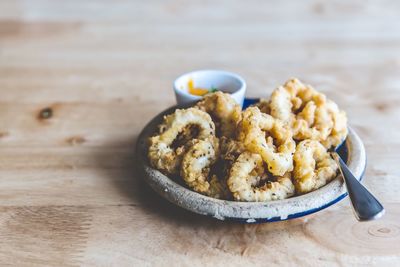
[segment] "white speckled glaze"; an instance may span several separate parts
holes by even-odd
[[[159,194],[171,202],[181,207],[196,213],[211,216],[220,220],[230,219],[237,220],[247,223],[261,222],[283,220],[297,217],[301,217],[327,207],[342,199],[346,193],[346,189],[340,175],[324,187],[307,194],[286,199],[267,202],[241,202],[222,200],[212,198],[202,195],[187,188],[175,182],[157,170],[149,166],[147,159],[147,143],[148,137],[154,133],[157,126],[162,120],[163,115],[171,113],[176,107],[173,107],[155,117],[143,130],[138,140],[136,148],[136,156],[138,167],[142,170],[145,181]],[[347,163],[350,169],[356,177],[360,180],[366,167],[366,155],[364,146],[361,140],[353,130],[349,127],[349,133],[346,140],[346,144],[348,151],[348,159]]]

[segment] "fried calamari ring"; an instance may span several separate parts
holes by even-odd
[[[164,121],[160,127],[161,134],[154,136],[149,139],[149,146],[148,157],[152,166],[163,172],[170,174],[178,174],[182,158],[190,143],[185,144],[173,149],[173,143],[179,134],[187,131],[187,127],[194,125],[198,128],[198,131],[193,138],[203,140],[215,135],[215,126],[210,116],[205,112],[195,108],[190,108],[184,110],[178,109],[172,114],[164,117]]]
[[[257,187],[257,184],[261,181],[266,179],[264,167],[264,163],[260,155],[249,152],[245,152],[241,154],[233,165],[227,183],[229,188],[232,193],[235,200],[242,201],[266,201],[284,199],[293,195],[295,191],[293,184],[290,177],[290,172],[284,175],[276,178],[276,181],[272,182],[268,181],[263,186]]]
[[[312,140],[322,141],[327,139],[331,132],[333,127],[333,118],[329,114],[325,107],[317,107],[314,102],[308,102],[305,106],[303,110],[297,114],[296,119],[292,125],[295,139],[300,141],[301,140],[311,139]]]
[[[204,140],[195,139],[193,144],[185,154],[182,161],[181,170],[181,175],[186,184],[195,191],[215,198],[221,198],[225,195],[221,184],[216,175],[212,175],[211,180],[208,179],[211,165],[217,161],[219,146],[217,137],[212,136]]]
[[[291,97],[290,93],[283,87],[281,86],[276,89],[275,89],[271,95],[270,101],[263,104],[265,105],[264,109],[266,113],[270,114],[275,118],[277,118],[287,123],[291,123],[294,118],[294,114],[292,113],[292,109],[293,105],[291,101]],[[269,113],[268,113],[268,109],[269,109]]]
[[[329,149],[329,148],[338,146],[340,144],[345,140],[348,133],[347,122],[347,117],[345,112],[344,111],[340,111],[337,105],[333,102],[328,100],[327,106],[329,114],[332,116],[333,120],[333,127],[331,132],[327,139],[320,142],[325,146],[325,147]]]
[[[199,102],[194,106],[201,110],[205,111],[210,114],[214,121],[216,125],[217,131],[217,136],[233,137],[236,132],[236,128],[241,116],[241,108],[230,95],[219,91],[214,93],[208,94]]]
[[[337,105],[331,101],[326,99],[326,96],[318,92],[310,86],[304,84],[297,79],[293,78],[288,81],[283,85],[274,90],[269,101],[264,100],[260,101],[259,107],[264,112],[272,116],[281,120],[286,124],[290,125],[293,131],[293,139],[300,141],[310,139],[319,141],[324,144],[327,148],[340,144],[345,138],[347,134],[347,121],[345,113],[337,108]]]
[[[298,140],[310,139],[317,140],[325,140],[328,136],[333,126],[333,122],[328,113],[325,107],[326,103],[326,97],[310,86],[303,84],[299,80],[294,78],[285,83],[284,87],[280,87],[274,91],[271,97],[270,107],[272,116],[278,118],[291,125],[294,131],[294,138]]]
[[[284,127],[280,120],[275,119],[271,116],[263,113],[256,107],[249,107],[243,112],[241,121],[239,125],[239,139],[250,152],[259,153],[268,166],[268,170],[275,176],[281,176],[288,171],[292,171],[293,167],[293,154],[295,150],[295,144],[290,130]]]
[[[227,180],[229,177],[230,170],[233,164],[237,159],[242,152],[247,151],[242,143],[233,139],[222,136],[220,139],[220,155],[218,161],[213,165],[212,172],[219,178],[221,190],[224,192],[224,199],[233,199],[232,194],[229,189],[227,185]]]
[[[333,160],[325,147],[317,141],[313,140],[304,140],[297,145],[295,154],[294,155],[294,162],[295,164],[293,174],[294,182],[297,193],[303,194],[319,188],[323,186],[336,177],[337,171],[337,163]]]
[[[282,86],[280,86],[273,91],[269,100],[265,99],[261,99],[257,105],[261,111],[281,120],[286,123],[291,123],[295,118],[295,114],[301,111],[302,108],[304,108],[305,104],[310,101],[316,102],[319,104],[323,104],[325,100],[325,96],[314,89],[310,86],[306,86],[297,79],[295,78],[289,80]]]

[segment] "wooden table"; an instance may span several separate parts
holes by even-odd
[[[400,3],[394,0],[369,2],[310,1],[291,3],[266,1],[210,1],[198,3],[182,1],[55,1],[51,0],[31,1],[1,0],[0,8],[0,265],[27,266],[142,266],[325,266],[400,266],[400,260],[400,36]],[[219,221],[189,213],[166,202],[152,192],[135,172],[134,145],[139,132],[150,118],[175,102],[170,83],[181,73],[200,68],[227,69],[241,74],[248,81],[248,96],[265,96],[276,86],[292,76],[299,77],[327,94],[348,112],[350,123],[365,141],[369,163],[364,182],[386,206],[388,212],[382,220],[365,223],[356,222],[347,200],[311,216],[284,222],[254,225],[245,225]]]

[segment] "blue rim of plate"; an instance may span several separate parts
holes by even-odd
[[[263,218],[255,218],[253,222],[249,222],[252,223],[262,223],[271,222],[284,221],[297,218],[306,216],[317,212],[335,204],[345,198],[349,194],[346,192],[337,197],[337,198],[317,208],[315,208],[305,211],[288,215],[287,218],[283,219],[281,217]],[[348,156],[348,151],[345,140],[338,148],[337,151],[338,153],[345,162],[347,162]],[[254,104],[260,100],[257,98],[245,98],[243,105],[243,109],[244,109],[253,104]],[[247,219],[231,218],[225,218],[226,220],[243,223],[249,223]],[[358,180],[361,181],[365,173],[366,167],[365,166],[361,175]]]

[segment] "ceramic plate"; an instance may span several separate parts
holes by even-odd
[[[318,211],[326,208],[336,203],[346,197],[347,193],[341,177],[339,176],[329,183],[321,188],[307,194],[286,199],[267,202],[242,202],[222,200],[211,198],[190,190],[182,184],[176,182],[149,165],[147,158],[147,139],[154,134],[158,126],[162,121],[164,115],[172,113],[178,106],[174,106],[159,114],[148,123],[139,136],[136,147],[136,157],[139,170],[141,171],[146,182],[160,195],[171,202],[183,208],[199,214],[210,216],[220,220],[233,220],[248,223],[279,221],[301,217]],[[347,138],[338,151],[341,156],[345,161],[357,179],[361,180],[366,166],[366,155],[364,146],[361,140],[353,129],[349,128],[349,133]],[[258,100],[256,99],[245,99],[244,108]]]

